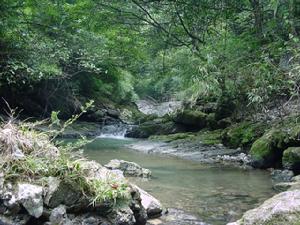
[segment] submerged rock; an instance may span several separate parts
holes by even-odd
[[[260,206],[254,209],[247,211],[240,220],[236,221],[237,222],[226,224],[229,225],[276,225],[298,225],[300,220],[300,190],[296,190],[290,191],[283,192],[267,200]]]
[[[31,216],[35,216],[33,217],[38,218],[42,215],[43,211],[43,199],[42,194],[43,196],[43,188],[40,186],[28,184],[19,184],[18,187],[18,200]]]
[[[185,212],[182,210],[170,208],[167,213],[160,218],[158,219],[153,219],[148,221],[147,225],[210,225],[208,224],[203,222],[198,218],[195,216]]]
[[[136,163],[122,160],[114,159],[115,160],[111,160],[107,165],[106,163],[105,167],[113,171],[115,170],[119,170],[123,171],[125,176],[133,176],[149,178],[151,175],[151,171],[148,169],[143,168],[139,165]]]

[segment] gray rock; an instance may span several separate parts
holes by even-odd
[[[141,203],[141,196],[139,190],[135,187],[131,185],[131,193],[130,193],[132,197],[131,203],[130,205],[130,209],[133,211],[136,222],[136,224],[141,225],[145,225],[147,221],[148,218],[146,210]]]
[[[110,170],[105,167],[102,166],[98,163],[94,161],[87,161],[82,163],[82,168],[86,174],[87,177],[92,178],[93,178],[105,181],[107,178],[108,177],[114,177],[117,179],[125,179],[122,171],[116,169]]]
[[[92,214],[93,213],[88,213],[86,214],[80,215],[73,218],[69,224],[63,224],[66,225],[112,225],[109,221],[98,215]]]
[[[161,216],[161,214],[163,210],[162,204],[154,197],[142,189],[136,186],[135,187],[139,190],[140,194],[141,202],[142,205],[146,210],[148,218],[155,218]]]
[[[3,204],[6,208],[6,213],[4,214],[15,215],[19,212],[21,208],[17,198],[16,197],[12,192],[5,192],[7,193],[3,194],[2,201],[3,199]]]
[[[237,222],[226,224],[229,225],[298,225],[300,220],[300,190],[295,190],[293,191],[289,191],[283,192],[267,200],[260,206],[254,209],[247,211],[240,220],[236,221]]]
[[[35,218],[39,218],[42,215],[43,211],[43,197],[42,199],[43,192],[43,188],[40,186],[28,184],[19,184],[18,187],[18,200],[32,217],[33,215]]]
[[[108,109],[107,112],[108,115],[114,118],[118,118],[120,116],[120,112],[118,110],[112,109]]]
[[[271,173],[272,180],[276,181],[277,182],[287,182],[291,181],[291,180],[294,175],[293,171],[289,170],[272,170]]]
[[[66,207],[64,205],[60,205],[52,210],[49,219],[51,225],[65,224],[69,222],[66,211]]]
[[[128,207],[123,207],[115,210],[108,216],[112,224],[117,225],[134,225],[136,222],[133,211]]]
[[[49,177],[48,180],[48,186],[44,191],[45,198],[44,199],[44,203],[51,208],[54,208],[62,204],[71,207],[75,204],[81,199],[82,195],[82,194],[79,188],[76,184],[74,184],[64,181],[62,181],[57,178],[53,177]],[[81,206],[84,207],[86,206]]]
[[[123,160],[113,159],[115,160],[111,160],[107,165],[106,163],[105,167],[112,170],[119,170],[123,171],[125,176],[133,176],[149,178],[151,175],[151,171],[147,169],[143,168],[139,165],[137,163],[125,161]]]

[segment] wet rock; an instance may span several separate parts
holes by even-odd
[[[106,163],[105,167],[114,171],[115,170],[119,170],[123,171],[125,176],[133,176],[149,178],[151,175],[151,171],[148,169],[143,168],[139,165],[137,163],[114,159],[115,160],[111,160],[107,165]]]
[[[248,165],[251,161],[249,157],[249,156],[244,153],[241,153],[233,156],[227,155],[218,155],[216,159],[217,161],[221,162],[225,163],[223,162],[235,163],[244,165]]]
[[[160,218],[158,219],[152,219],[147,222],[147,225],[210,225],[206,223],[205,223],[198,218],[193,215],[187,213],[182,210],[176,209],[169,209],[167,213]]]
[[[267,200],[260,206],[254,209],[247,211],[240,220],[236,221],[237,222],[226,224],[229,225],[271,225],[269,224],[284,225],[288,224],[291,225],[298,225],[300,220],[300,190],[296,190],[290,191],[283,192]]]
[[[279,182],[281,183],[277,183],[273,185],[273,189],[280,192],[286,191],[292,187],[293,185],[293,183],[291,182]]]
[[[300,170],[300,147],[290,147],[285,150],[284,150],[283,154],[282,163],[284,168],[293,170],[298,171]]]
[[[161,216],[161,214],[163,210],[162,204],[155,198],[147,192],[140,188],[136,186],[135,187],[139,190],[140,194],[141,200],[142,205],[146,210],[148,218],[155,218]]]
[[[43,197],[42,199],[43,192],[43,188],[40,186],[28,184],[19,184],[18,187],[18,200],[23,206],[31,216],[35,216],[33,217],[38,218],[42,215],[43,211]]]
[[[278,182],[287,182],[291,181],[291,180],[294,175],[293,171],[289,170],[271,170],[271,176],[273,181]]]

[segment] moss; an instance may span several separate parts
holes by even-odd
[[[176,114],[173,118],[173,120],[177,123],[189,126],[200,128],[204,128],[207,124],[207,114],[200,111],[194,110],[185,110]]]
[[[198,132],[196,138],[200,140],[203,144],[212,145],[219,144],[221,143],[222,131],[223,130],[215,130],[213,131],[204,131]]]
[[[250,153],[254,161],[254,166],[261,167],[267,167],[276,166],[281,158],[284,149],[287,145],[287,140],[288,136],[286,135],[288,134],[281,130],[272,129],[274,130],[271,130],[265,134],[260,138],[254,142],[251,148]]]
[[[235,124],[224,130],[223,134],[222,135],[222,141],[224,145],[229,147],[236,148],[238,147],[249,148],[254,141],[258,138],[262,136],[267,127],[267,125],[263,123],[246,122],[242,122],[242,123]]]
[[[193,138],[194,136],[195,138],[195,134],[191,133],[174,133],[176,134],[164,135],[154,135],[149,137],[150,140],[157,140],[166,142],[170,142],[178,140],[189,139]]]
[[[299,170],[300,168],[300,147],[288,147],[283,153],[282,163],[284,167],[288,169]]]
[[[206,121],[207,119],[207,126],[211,129],[216,129],[218,127],[218,123],[215,118],[215,113],[209,113],[207,116]]]

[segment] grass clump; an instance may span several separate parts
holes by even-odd
[[[37,131],[35,128],[38,123],[39,126],[42,122],[32,123],[18,122],[12,119],[7,122],[3,122],[0,126],[0,173],[4,174],[5,183],[9,182],[13,184],[20,182],[27,182],[41,185],[45,185],[45,179],[51,177],[55,177],[64,182],[67,182],[80,190],[82,196],[88,198],[91,204],[100,204],[104,202],[110,202],[114,204],[119,201],[127,200],[130,196],[129,187],[127,181],[119,178],[115,175],[108,172],[100,176],[96,174],[91,174],[89,170],[85,166],[88,162],[79,151],[73,151],[88,142],[84,138],[78,142],[63,145],[55,140],[51,134],[57,134],[53,131],[45,132]],[[101,165],[96,163],[99,174],[101,172]]]

